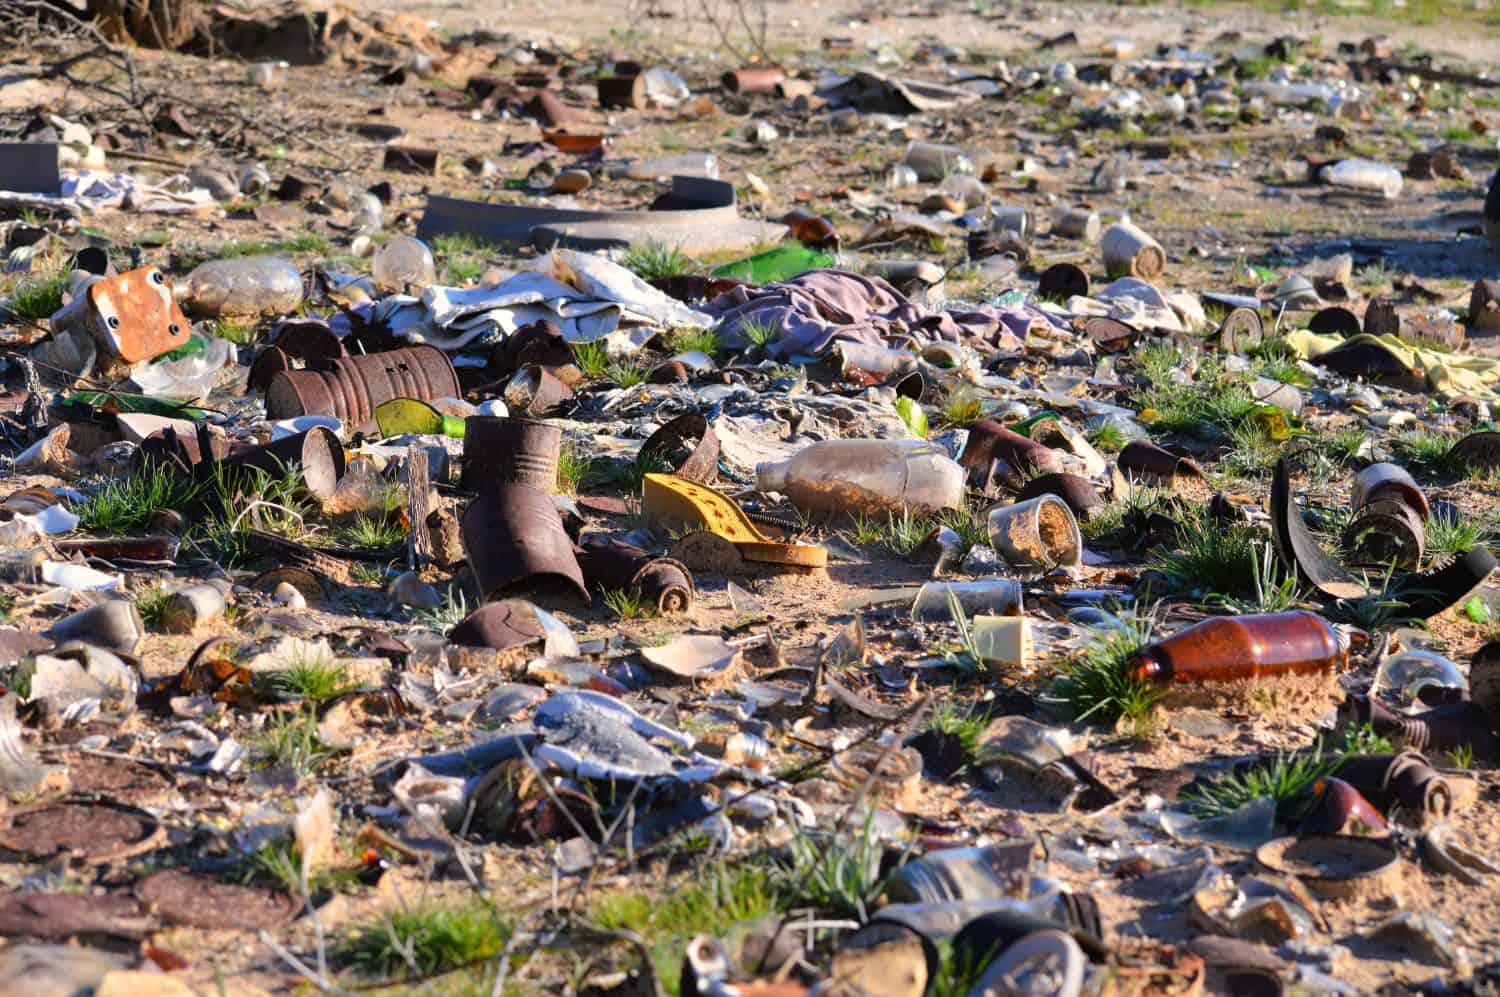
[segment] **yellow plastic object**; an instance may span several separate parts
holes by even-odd
[[[732,543],[747,561],[823,568],[827,562],[827,550],[822,546],[781,543],[767,539],[733,500],[715,490],[674,475],[651,473],[645,476],[643,488],[643,511],[648,519],[683,523],[693,527],[700,526]]]
[[[378,428],[383,437],[387,437],[410,433],[429,435],[443,435],[456,438],[464,438],[466,426],[463,419],[445,415],[429,403],[418,399],[402,398],[392,399],[377,406],[374,413]]]

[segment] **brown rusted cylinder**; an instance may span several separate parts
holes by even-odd
[[[1358,565],[1386,567],[1392,565],[1405,570],[1415,570],[1420,567],[1425,545],[1425,532],[1423,520],[1412,507],[1396,498],[1392,497],[1364,503],[1356,509],[1342,535],[1342,545],[1350,554],[1349,562]]]
[[[791,235],[805,246],[816,249],[838,249],[840,237],[829,220],[821,215],[808,211],[797,209],[786,214],[779,221],[789,227]]]
[[[995,459],[1004,460],[1013,467],[1023,467],[1036,472],[1048,473],[1061,471],[1061,461],[1057,454],[1049,448],[1009,429],[994,420],[981,420],[971,426],[965,448],[959,458],[959,463],[975,472],[984,472]]]
[[[622,589],[638,592],[662,613],[685,612],[692,607],[694,588],[691,574],[682,563],[672,559],[654,557],[647,551],[619,539],[595,534],[584,538],[577,558],[587,583],[598,589]]]
[[[1142,473],[1156,477],[1169,479],[1181,475],[1204,477],[1202,470],[1193,460],[1180,457],[1149,441],[1136,440],[1126,445],[1117,459],[1117,465],[1123,473]]]
[[[603,77],[596,79],[598,93],[599,107],[606,109],[644,109],[647,105],[646,85],[644,75]]]
[[[1500,743],[1493,732],[1491,718],[1482,707],[1471,701],[1445,704],[1412,716],[1396,714],[1376,698],[1351,694],[1345,707],[1355,726],[1369,725],[1375,734],[1386,737],[1417,752],[1442,754],[1472,748],[1475,759],[1488,762],[1500,757]]]
[[[302,362],[304,367],[310,369],[327,369],[336,360],[347,355],[343,342],[332,330],[327,321],[308,319],[284,319],[271,330],[270,341],[288,356]]]
[[[568,124],[578,119],[579,115],[565,104],[556,93],[546,90],[535,90],[521,96],[525,98],[521,105],[522,113],[536,120],[548,127],[553,127]]]
[[[574,359],[571,349],[563,338],[560,327],[552,320],[541,320],[520,327],[493,347],[485,369],[486,374],[493,379],[509,378],[518,370],[528,365],[539,364],[543,367],[557,369],[572,364]]]
[[[273,345],[261,350],[251,364],[247,380],[247,384],[250,389],[264,393],[268,390],[272,381],[279,372],[296,369],[293,360],[285,351]]]
[[[1473,285],[1469,302],[1467,320],[1470,332],[1488,335],[1500,332],[1500,281],[1488,279],[1479,279]]]
[[[686,302],[709,301],[737,287],[750,286],[744,281],[733,278],[698,275],[679,275],[668,277],[654,278],[647,282],[651,285],[676,300]]]
[[[721,77],[721,84],[727,92],[737,94],[773,92],[778,84],[786,77],[782,69],[774,67],[749,67],[724,73]]]
[[[1082,330],[1094,343],[1099,350],[1105,353],[1117,353],[1128,349],[1134,345],[1140,336],[1139,330],[1123,321],[1103,316],[1095,316],[1083,320]]]
[[[690,372],[686,365],[680,361],[671,360],[655,366],[648,371],[646,377],[646,382],[652,384],[687,384],[690,379]]]
[[[530,416],[543,416],[555,410],[564,402],[573,398],[573,390],[549,369],[537,364],[529,364],[516,372],[504,391],[504,399],[511,410]]]
[[[1413,750],[1396,754],[1371,754],[1345,756],[1335,770],[1337,776],[1354,787],[1384,813],[1388,813],[1396,806],[1435,818],[1447,817],[1452,805],[1452,790],[1446,780],[1430,764],[1424,756]]]
[[[1086,272],[1075,264],[1067,263],[1059,263],[1046,268],[1039,277],[1038,294],[1043,297],[1052,298],[1057,297],[1088,296],[1090,288],[1090,281]]]
[[[1373,502],[1392,499],[1399,501],[1409,506],[1420,516],[1425,519],[1430,513],[1428,500],[1421,488],[1404,468],[1391,463],[1383,462],[1371,465],[1357,474],[1353,480],[1351,496],[1351,507],[1356,511]]]
[[[1372,335],[1398,335],[1400,331],[1400,318],[1394,303],[1387,299],[1375,299],[1370,302],[1366,309],[1363,320],[1363,332]]]
[[[514,417],[472,416],[466,419],[461,488],[477,494],[485,494],[502,485],[525,484],[547,492],[555,491],[562,436],[560,427],[539,421]]]
[[[1214,336],[1217,345],[1226,352],[1242,354],[1259,345],[1263,337],[1263,323],[1258,310],[1246,307],[1238,307],[1231,310],[1220,325]]]
[[[1302,611],[1211,618],[1177,632],[1135,653],[1125,665],[1140,680],[1201,682],[1228,681],[1291,674],[1311,674],[1333,670],[1346,660],[1346,652],[1335,629],[1318,614]]]
[[[1130,222],[1121,222],[1112,226],[1103,233],[1100,244],[1106,271],[1111,278],[1134,276],[1149,280],[1161,274],[1165,267],[1166,259],[1163,249],[1155,239]]]
[[[720,444],[716,435],[704,416],[695,412],[677,417],[664,425],[649,437],[638,452],[637,463],[659,462],[669,468],[673,474],[700,484],[711,485],[716,481]]]
[[[1064,501],[1077,519],[1085,522],[1095,513],[1105,508],[1106,503],[1096,488],[1084,477],[1067,473],[1052,473],[1038,476],[1029,480],[1017,495],[1017,502],[1022,502],[1046,494],[1055,495]]]
[[[550,581],[569,584],[588,603],[589,597],[570,539],[549,493],[525,484],[502,484],[484,492],[469,505],[462,518],[461,531],[468,562],[486,601],[501,598],[525,583]]]
[[[202,458],[199,439],[195,436],[178,434],[168,429],[155,432],[143,439],[135,457],[134,466],[138,468],[153,462],[172,464],[186,470],[199,463]],[[210,436],[211,457],[221,459],[229,454],[229,442],[222,436]]]
[[[1329,306],[1315,313],[1308,322],[1308,330],[1320,334],[1335,334],[1346,337],[1359,334],[1361,330],[1359,319],[1349,310],[1340,306]]]
[[[1053,221],[1053,232],[1059,235],[1092,243],[1099,240],[1102,226],[1098,213],[1086,208],[1070,208],[1057,214]]]
[[[324,426],[262,445],[235,452],[217,462],[219,467],[227,471],[242,468],[258,469],[274,476],[290,463],[299,465],[306,490],[322,500],[331,497],[346,469],[345,453],[338,436]]]
[[[434,347],[423,345],[372,354],[347,356],[334,360],[328,370],[283,371],[273,377],[266,394],[266,411],[271,421],[309,414],[335,415],[352,432],[371,432],[375,430],[374,408],[395,398],[413,398],[426,401],[459,395],[458,377],[446,353]]]

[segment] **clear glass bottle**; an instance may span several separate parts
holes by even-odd
[[[902,164],[912,169],[920,181],[927,182],[940,181],[953,174],[971,174],[975,172],[973,163],[960,146],[914,141],[909,144],[902,160]]]
[[[1400,194],[1404,182],[1400,171],[1391,166],[1362,159],[1346,159],[1323,170],[1321,175],[1323,182],[1333,186],[1364,193],[1377,194],[1387,200],[1393,200]]]
[[[295,310],[303,298],[303,284],[301,275],[295,264],[287,258],[263,256],[211,261],[197,267],[181,282],[175,285],[175,292],[183,309],[195,318],[216,318],[224,315],[251,316],[261,314],[281,314]]]
[[[719,179],[719,170],[716,156],[710,153],[691,153],[633,162],[625,168],[625,178],[640,180],[650,180],[675,176],[686,176]]]
[[[812,444],[787,461],[757,465],[757,486],[763,492],[775,491],[787,495],[798,508],[811,512],[846,513],[862,515],[926,511],[961,507],[964,496],[964,470],[940,448],[924,441],[864,440],[830,440]]]
[[[385,291],[415,293],[436,281],[434,258],[430,250],[422,241],[410,236],[398,235],[388,240],[375,255],[372,266],[373,279],[377,287]]]

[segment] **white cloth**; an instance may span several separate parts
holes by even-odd
[[[537,270],[515,274],[498,284],[471,288],[429,286],[419,298],[395,294],[375,303],[372,318],[387,323],[392,333],[414,343],[426,343],[452,352],[478,340],[482,342],[509,335],[519,327],[548,318],[558,324],[567,342],[586,343],[611,337],[611,352],[632,353],[663,328],[708,327],[713,319],[652,287],[625,268],[605,258],[570,250],[556,250],[540,261]]]

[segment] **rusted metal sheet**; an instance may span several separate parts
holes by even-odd
[[[157,267],[144,267],[115,276],[96,280],[85,293],[92,311],[92,327],[96,340],[111,354],[130,364],[150,359],[186,345],[191,337],[191,326],[176,302],[170,284]]]

